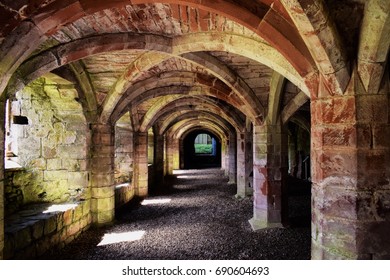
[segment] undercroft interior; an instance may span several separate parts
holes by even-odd
[[[390,86],[388,57],[390,42],[390,0],[201,0],[119,0],[113,1],[93,0],[0,0],[0,138],[2,142],[0,170],[0,259],[316,259],[390,259]]]

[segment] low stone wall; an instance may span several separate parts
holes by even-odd
[[[122,206],[131,201],[135,194],[135,191],[133,186],[129,183],[125,183],[123,184],[117,185],[115,188],[115,208],[118,208]]]
[[[17,173],[21,172],[21,170],[19,169],[6,169],[4,173],[4,208],[6,216],[16,212],[22,207],[23,203],[23,193],[21,188],[13,183],[14,178]]]
[[[45,204],[30,206],[6,218],[5,225],[5,238],[4,259],[34,259],[51,250],[62,248],[79,236],[79,234],[88,229],[91,223],[90,205],[90,201],[84,201],[77,204],[59,204],[55,205]]]
[[[89,228],[92,221],[90,209],[90,200],[77,203],[61,204],[46,204],[25,205],[12,214],[6,216],[5,223],[5,236],[4,259],[34,259],[38,258],[45,253],[51,250],[55,250],[63,247],[68,244]],[[115,207],[118,208],[131,201],[135,194],[134,187],[129,183],[119,185],[115,187]]]

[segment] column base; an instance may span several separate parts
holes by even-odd
[[[92,218],[92,225],[97,227],[101,227],[108,226],[114,224],[115,217],[115,213],[113,208],[112,210],[104,211],[100,211],[96,213],[95,212],[91,212]]]
[[[256,231],[264,229],[275,228],[283,228],[283,227],[282,223],[272,223],[265,221],[253,218],[249,220],[249,222],[253,231]]]

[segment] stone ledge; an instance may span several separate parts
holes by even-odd
[[[73,239],[88,228],[91,223],[91,216],[89,212],[85,213],[83,209],[85,202],[78,203],[58,204],[40,204],[30,205],[15,213],[6,218],[4,228],[5,236],[4,259],[33,259],[43,254],[48,250],[63,247],[71,239]]]

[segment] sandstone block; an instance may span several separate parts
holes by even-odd
[[[32,226],[32,236],[34,240],[39,239],[43,236],[44,228],[44,221],[42,220],[37,220]]]
[[[31,232],[29,227],[26,227],[22,228],[16,232],[15,233],[15,240],[14,238],[15,244],[15,249],[17,250],[22,249],[28,246],[32,241]]]
[[[83,201],[81,205],[83,210],[82,213],[83,216],[86,216],[89,212],[90,214],[91,203],[90,205],[90,200],[85,200],[87,201]]]
[[[44,234],[47,235],[53,232],[57,229],[57,219],[55,215],[51,216],[45,220],[44,229]]]
[[[73,214],[73,219],[74,223],[75,221],[79,221],[83,215],[83,206],[81,205],[79,205],[74,209]]]
[[[66,226],[70,225],[73,221],[73,209],[70,209],[66,210],[63,214],[63,225]]]
[[[109,186],[111,187],[96,187],[92,188],[92,197],[95,198],[104,198],[111,197],[113,196],[115,191],[114,188],[114,187]]]
[[[57,170],[61,170],[62,168],[62,159],[60,158],[50,158],[48,159],[47,160],[47,170],[50,171]]]
[[[80,231],[80,222],[78,221],[71,224],[71,225],[67,227],[67,234],[68,236],[72,236],[76,234],[76,233]]]

